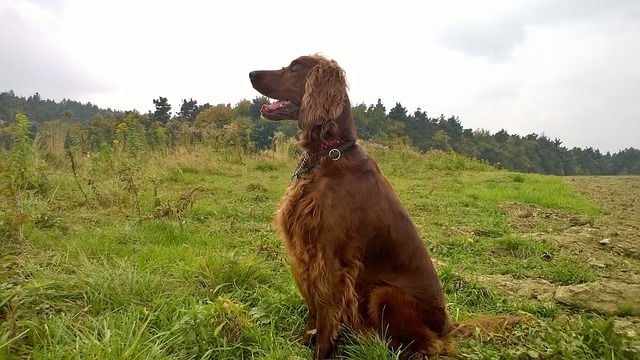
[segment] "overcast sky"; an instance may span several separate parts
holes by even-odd
[[[180,1],[0,0],[0,91],[12,90],[23,97],[39,92],[42,97],[57,100],[67,98],[114,109],[148,111],[154,108],[151,100],[166,96],[177,112],[183,99],[192,98],[202,104],[235,103],[258,96],[248,80],[249,71],[284,67],[297,56],[320,52],[338,61],[347,73],[352,103],[372,105],[380,98],[389,110],[399,101],[410,113],[419,108],[431,117],[457,115],[464,127],[496,132],[503,128],[512,134],[536,133],[563,140],[565,147],[593,147],[613,153],[628,147],[640,148],[640,1],[628,0],[420,1],[322,1]]]

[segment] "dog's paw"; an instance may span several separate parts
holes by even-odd
[[[312,330],[307,330],[297,341],[299,344],[312,348],[315,344],[316,335],[317,329],[310,329]]]

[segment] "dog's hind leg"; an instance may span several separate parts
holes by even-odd
[[[375,326],[382,336],[389,339],[394,348],[407,349],[402,353],[408,356],[415,354],[431,355],[436,354],[446,355],[455,352],[453,344],[449,342],[446,336],[449,326],[444,309],[438,310],[438,305],[431,306],[421,303],[414,297],[402,290],[391,286],[383,286],[372,291],[370,295],[368,310],[369,323]],[[425,309],[436,310],[431,313],[425,313]]]

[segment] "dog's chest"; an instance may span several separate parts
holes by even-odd
[[[295,181],[288,189],[285,195],[281,200],[280,207],[276,215],[276,224],[282,236],[284,244],[291,258],[296,258],[305,262],[311,260],[315,257],[316,243],[322,219],[322,197],[318,190],[309,179],[301,179]]]

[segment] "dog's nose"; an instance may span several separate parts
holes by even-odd
[[[250,81],[251,80],[253,80],[256,74],[256,71],[251,71],[249,74]]]

